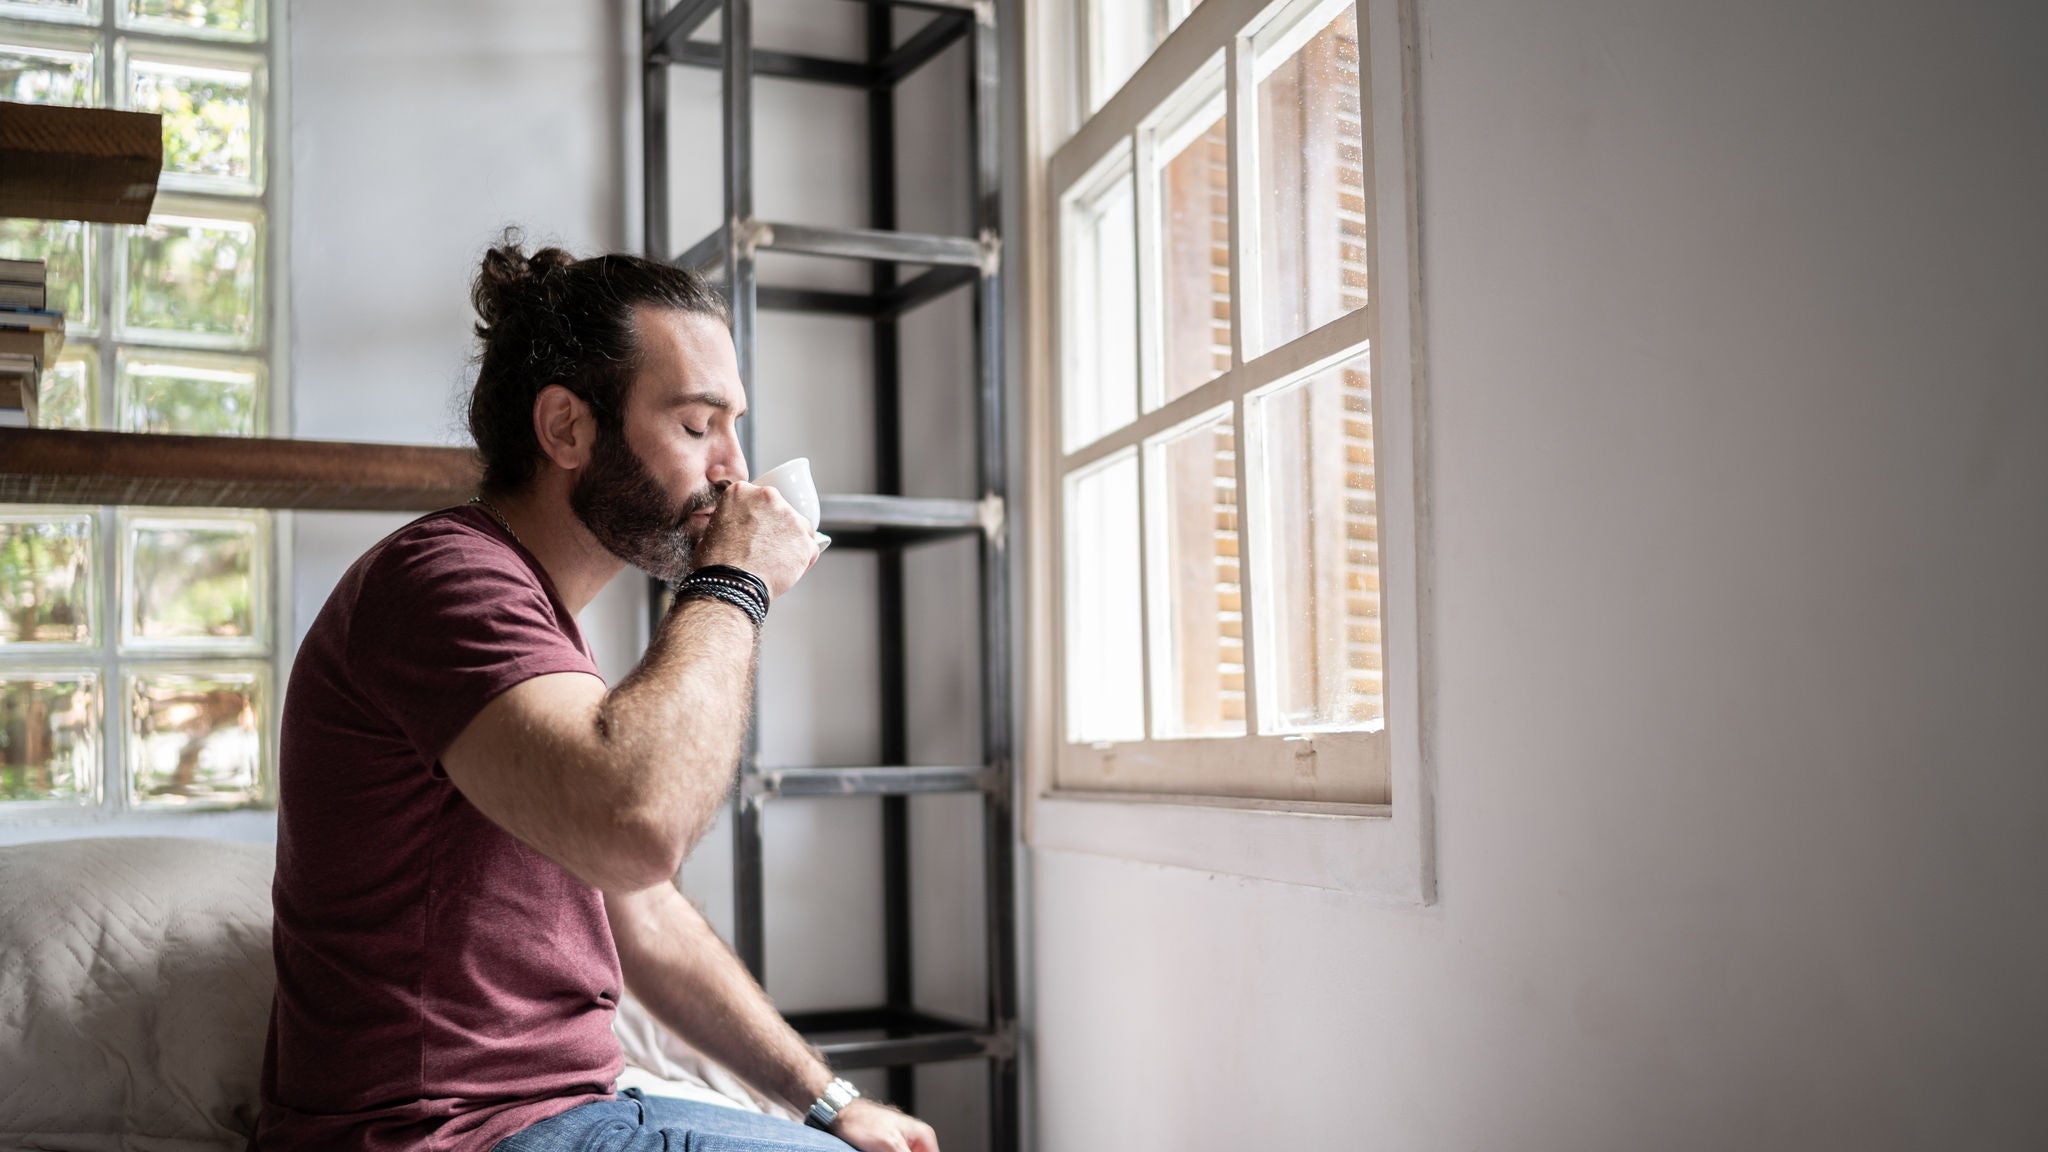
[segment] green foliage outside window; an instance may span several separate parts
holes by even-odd
[[[163,117],[164,171],[253,181],[254,175],[250,101],[254,82],[250,74],[224,70],[187,68],[138,62],[131,66],[133,106],[138,110],[159,112]]]
[[[0,258],[42,260],[47,264],[48,306],[64,312],[70,327],[92,327],[93,315],[88,269],[92,243],[90,226],[76,221],[52,221],[12,218],[0,220]]]
[[[222,337],[241,347],[255,344],[258,303],[258,235],[254,223],[191,220],[166,217],[134,230],[127,238],[128,260],[125,323],[131,328]]]
[[[253,38],[256,28],[256,15],[261,0],[129,0],[129,12],[139,21],[174,25],[194,30],[231,34],[239,38]]]
[[[0,101],[85,107],[96,103],[95,64],[91,54],[0,43]]]
[[[82,516],[36,520],[0,521],[0,647],[23,643],[89,643],[93,639],[91,612],[95,591],[91,565],[93,538],[91,519]]]

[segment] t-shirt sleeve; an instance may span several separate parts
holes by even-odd
[[[349,665],[356,687],[401,730],[425,763],[437,770],[442,753],[492,699],[525,680],[555,672],[600,673],[564,629],[552,601],[532,570],[496,543],[456,530],[393,540],[365,572],[348,637]]]

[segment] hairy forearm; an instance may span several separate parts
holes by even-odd
[[[754,1087],[802,1113],[822,1092],[832,1075],[829,1068],[786,1022],[745,968],[695,908],[671,884],[662,884],[642,892],[606,898],[627,986],[662,1024]]]
[[[641,662],[604,700],[597,714],[598,732],[619,772],[624,801],[674,845],[679,860],[708,826],[730,788],[750,714],[757,647],[756,629],[739,609],[714,599],[692,599],[679,602],[663,621]]]

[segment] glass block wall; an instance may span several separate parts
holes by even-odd
[[[267,162],[275,147],[266,0],[0,0],[0,100],[155,111],[164,116],[164,167],[152,219],[141,227],[0,218],[0,256],[46,260],[52,306],[67,313],[66,350],[43,379],[42,421],[45,427],[220,436],[267,436],[273,414],[272,309],[266,250],[276,205]],[[271,516],[260,510],[0,506],[0,821],[174,811],[266,803],[271,771],[276,642],[272,606],[276,559]]]

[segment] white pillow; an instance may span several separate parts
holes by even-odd
[[[0,1149],[38,1149],[65,1152],[195,1152],[243,1148],[255,1128],[260,1070],[274,982],[270,945],[273,845],[178,839],[120,838],[64,841],[0,848]]]

